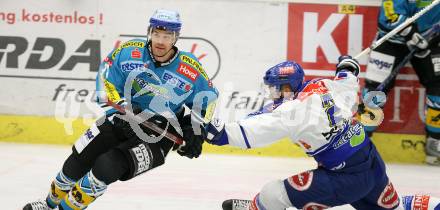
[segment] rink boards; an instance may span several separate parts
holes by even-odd
[[[0,141],[43,144],[73,144],[76,140],[89,127],[84,124],[84,120],[76,120],[72,121],[72,127],[75,132],[71,135],[66,135],[63,124],[50,117],[16,116],[1,115],[0,118],[0,130],[4,131],[0,135]],[[389,162],[416,163],[422,163],[424,159],[424,135],[392,134],[376,133],[373,139],[375,144],[385,160]],[[292,143],[288,139],[284,139],[268,147],[264,148],[245,150],[228,146],[221,147],[210,145],[205,143],[203,151],[207,153],[245,155],[284,157],[306,157],[300,148]]]
[[[369,45],[375,36],[379,0],[361,0],[329,1],[325,4],[315,4],[310,0],[280,1],[206,1],[202,0],[188,1],[153,1],[127,0],[122,4],[116,0],[100,0],[65,3],[54,0],[45,0],[43,4],[39,2],[4,0],[0,12],[0,83],[2,87],[0,105],[0,141],[61,144],[72,144],[102,111],[95,103],[95,79],[97,68],[102,58],[121,43],[134,38],[145,38],[148,17],[157,8],[179,9],[183,23],[182,36],[177,44],[181,50],[192,52],[199,58],[204,68],[221,94],[217,107],[225,113],[221,116],[227,121],[237,120],[258,109],[267,101],[267,96],[262,87],[262,75],[267,68],[287,59],[296,61],[302,65],[309,77],[332,77],[339,54],[356,55]],[[420,163],[424,158],[424,130],[423,126],[425,89],[420,86],[412,69],[406,67],[397,78],[396,86],[390,94],[384,113],[385,118],[373,139],[386,159],[391,161]],[[205,152],[299,157],[305,155],[294,145],[284,140],[268,148],[248,151],[226,147],[205,146]],[[368,61],[365,56],[359,61],[364,72]]]

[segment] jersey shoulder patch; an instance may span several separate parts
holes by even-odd
[[[144,50],[141,50],[146,47],[147,43],[145,40],[139,39],[135,39],[128,41],[121,44],[113,51],[111,55],[111,59],[114,60],[118,55],[122,53],[123,50],[124,54],[128,54],[128,57],[131,58],[136,59],[140,59],[143,57],[142,54]]]
[[[179,69],[181,65],[185,66],[197,71],[197,75],[201,75],[206,81],[209,81],[209,78],[198,59],[191,53],[187,52],[182,52],[181,50],[179,57],[180,62],[179,67]]]
[[[317,80],[312,80],[307,82],[302,88],[302,90],[298,93],[297,100],[298,98],[301,102],[302,101],[313,94],[324,94],[328,92],[328,88],[325,85],[324,81],[319,79],[315,79]]]

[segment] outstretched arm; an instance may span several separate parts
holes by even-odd
[[[224,145],[229,144],[229,145],[247,149],[250,148],[263,147],[275,142],[285,137],[289,137],[291,132],[295,127],[288,126],[289,118],[293,112],[292,108],[295,107],[290,103],[297,103],[293,101],[289,101],[279,107],[271,113],[266,113],[246,118],[239,121],[225,124],[218,119],[213,119],[211,123],[208,126],[208,142],[217,145]]]

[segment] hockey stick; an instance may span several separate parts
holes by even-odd
[[[394,68],[388,76],[376,89],[376,91],[383,91],[390,83],[393,79],[395,79],[400,71],[400,69],[404,67],[407,62],[412,58],[415,53],[417,48],[412,48],[407,56],[405,56],[401,62]]]
[[[408,55],[405,57],[403,59],[391,72],[388,76],[376,89],[376,91],[382,91],[387,88],[386,87],[398,74],[401,68],[403,68],[406,63],[412,58],[417,51],[417,47],[412,47]],[[427,38],[428,46],[430,45],[435,33],[436,33],[436,30],[433,30],[424,36],[428,37]]]
[[[150,129],[159,134],[165,132],[165,137],[170,140],[176,143],[176,144],[184,146],[186,144],[185,143],[182,138],[179,137],[171,133],[166,131],[155,124],[151,122],[142,120],[141,118],[135,115],[129,110],[125,109],[126,108],[122,106],[111,101],[112,100],[107,100],[106,104],[114,108],[120,112],[140,123],[144,126]]]
[[[434,0],[431,4],[426,7],[415,14],[410,18],[406,20],[401,24],[389,32],[381,38],[362,51],[362,52],[355,56],[355,59],[358,59],[380,45],[391,37],[398,33],[416,20],[435,6],[440,3],[440,0]]]

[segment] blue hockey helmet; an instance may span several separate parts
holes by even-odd
[[[293,92],[297,92],[301,88],[304,78],[304,72],[301,66],[297,63],[293,61],[285,61],[274,66],[267,70],[264,79],[264,83],[269,86],[275,86],[278,91],[280,90],[282,85],[288,84]]]
[[[175,11],[162,9],[157,9],[154,13],[150,19],[149,21],[150,23],[149,29],[155,29],[155,28],[163,30],[172,31],[179,35],[181,28],[182,24],[181,22],[179,13]]]

